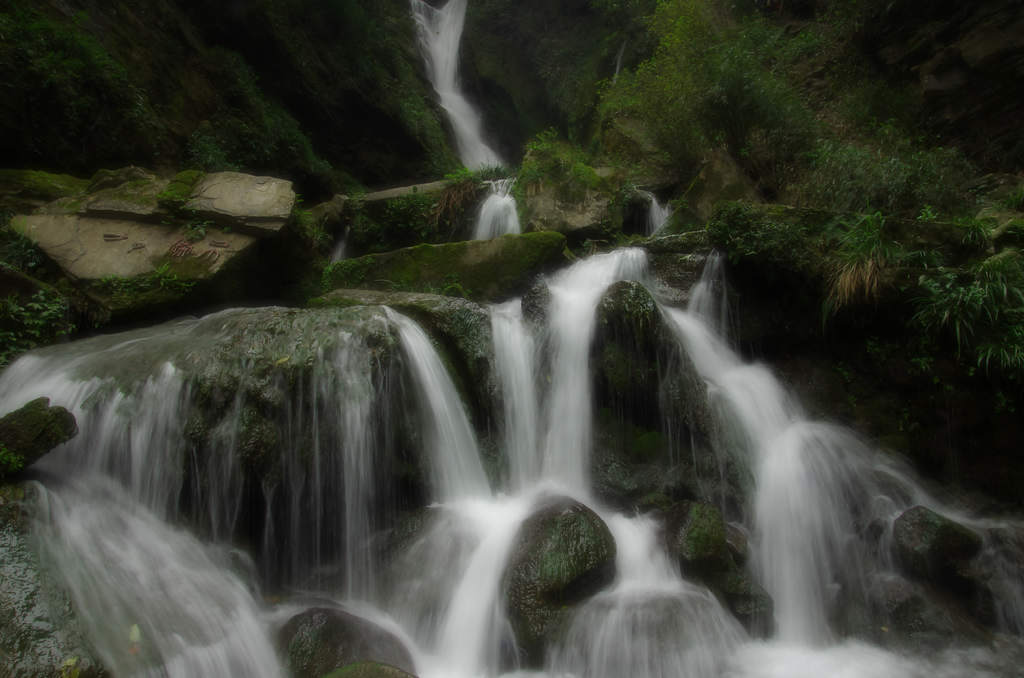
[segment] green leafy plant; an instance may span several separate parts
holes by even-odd
[[[70,320],[70,310],[67,300],[57,293],[39,289],[27,299],[12,295],[0,301],[0,366],[8,364],[12,359],[22,352],[51,343],[70,334],[76,328]]]
[[[24,468],[24,458],[20,455],[11,451],[2,443],[0,443],[0,477],[20,471]]]
[[[1024,185],[1021,185],[1004,198],[1002,204],[1009,209],[1017,211],[1024,211]]]

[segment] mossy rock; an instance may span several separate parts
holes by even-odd
[[[560,497],[546,500],[522,525],[514,543],[510,560],[504,576],[504,585],[509,621],[527,666],[539,666],[543,661],[547,645],[556,639],[571,612],[572,607],[609,584],[614,577],[616,546],[609,529],[593,511],[571,499]]]
[[[343,667],[326,675],[322,678],[416,678],[410,674],[395,667],[374,662],[362,662]]]
[[[411,656],[401,641],[389,632],[369,621],[340,609],[317,607],[305,611],[291,618],[278,633],[278,644],[293,678],[321,678],[342,668],[337,675],[352,676],[400,676],[414,670]],[[362,671],[351,666],[364,662],[379,662],[395,668],[398,673],[371,673],[369,665]]]
[[[324,271],[323,286],[325,292],[338,288],[373,289],[439,293],[484,301],[501,300],[524,292],[536,276],[554,269],[564,263],[565,237],[559,234],[547,232],[505,236],[487,241],[472,241],[435,245],[426,244],[381,254],[369,255],[332,264]]]
[[[8,459],[0,460],[0,478],[8,471],[17,471],[32,464],[55,447],[71,439],[77,434],[78,430],[74,416],[63,407],[50,407],[48,398],[39,398],[0,418],[0,446]]]
[[[732,561],[727,546],[725,523],[719,510],[709,504],[698,502],[687,502],[673,507],[669,513],[666,529],[669,551],[679,562],[684,573],[689,575],[704,574],[732,567]]]
[[[34,170],[1,169],[0,174],[0,211],[6,210],[15,213],[27,212],[57,199],[81,195],[87,190],[90,181],[65,174],[57,174]]]
[[[206,174],[200,170],[185,170],[177,173],[157,196],[158,201],[161,206],[172,211],[178,211],[183,209],[185,205],[192,196],[195,187]]]

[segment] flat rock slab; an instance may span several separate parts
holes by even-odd
[[[398,187],[364,194],[361,199],[365,202],[371,202],[388,200],[414,194],[426,194],[440,192],[448,185],[445,181],[437,181],[427,183]]]
[[[93,194],[84,207],[84,213],[88,216],[126,219],[159,220],[165,213],[158,203],[158,196],[169,184],[168,180],[154,178],[150,180],[138,180],[114,187],[101,190]]]
[[[261,177],[233,172],[219,172],[206,175],[196,186],[185,208],[196,212],[199,216],[213,219],[247,231],[259,233],[276,232],[287,222],[295,203],[295,195],[290,181],[269,177]]]
[[[214,230],[196,243],[185,242],[186,232],[185,227],[159,225],[121,219],[98,218],[66,214],[37,214],[16,217],[12,223],[14,229],[34,242],[72,278],[83,280],[99,280],[108,276],[131,277],[153,272],[161,263],[169,258],[178,260],[201,259],[210,265],[196,268],[203,273],[196,277],[207,277],[219,271],[228,260],[258,239],[244,233]]]

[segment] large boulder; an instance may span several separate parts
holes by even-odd
[[[291,618],[278,633],[279,647],[294,678],[320,678],[339,669],[364,662],[372,662],[389,665],[407,673],[415,672],[411,656],[401,640],[381,627],[365,619],[336,608],[317,607],[305,611]],[[367,666],[357,671],[348,668],[337,675],[349,676],[402,675],[383,672],[372,673]]]
[[[508,616],[520,650],[527,665],[538,666],[542,663],[547,645],[561,632],[572,607],[609,584],[614,577],[616,546],[609,529],[595,513],[585,506],[571,499],[560,497],[547,500],[523,523],[516,539],[504,578],[504,586]]]
[[[474,416],[482,425],[491,404],[497,396],[499,387],[496,383],[490,315],[484,307],[472,301],[455,297],[421,293],[339,289],[311,301],[311,305],[321,307],[387,306],[415,319],[438,344],[448,362],[449,372],[470,405]]]
[[[0,478],[8,471],[19,470],[32,464],[55,447],[71,439],[77,434],[78,430],[74,415],[61,406],[50,407],[48,398],[39,398],[0,418],[0,453]]]
[[[114,316],[151,313],[161,308],[200,305],[242,296],[249,282],[243,262],[257,256],[260,241],[281,229],[288,219],[295,200],[289,181],[231,173],[207,175],[186,171],[171,179],[163,179],[137,168],[99,173],[86,193],[56,200],[30,215],[16,216],[11,227],[36,245],[61,269],[62,274]]]
[[[536,276],[554,269],[565,262],[565,237],[559,234],[547,232],[505,236],[487,241],[471,241],[434,245],[425,244],[389,252],[340,261],[328,267],[324,273],[324,291],[342,288],[364,288],[441,293],[487,301],[505,299],[525,291]]]
[[[982,538],[976,532],[923,506],[915,506],[898,517],[893,525],[893,542],[894,554],[902,571],[912,578],[932,584],[941,588],[949,588],[962,593],[972,593],[977,589],[969,568],[970,561],[982,550]]]
[[[29,485],[0,485],[0,675],[11,678],[76,675],[80,678],[99,678],[106,675],[85,639],[80,620],[76,616],[67,592],[50,577],[41,563],[30,530],[30,520],[25,508],[34,490]]]
[[[198,216],[221,222],[235,229],[259,235],[265,232],[276,232],[285,225],[295,204],[296,198],[290,181],[271,177],[255,176],[234,172],[219,172],[206,175],[195,185],[191,197],[184,209],[192,211]]]

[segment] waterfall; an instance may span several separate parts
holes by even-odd
[[[631,518],[613,514],[605,519],[617,543],[617,577],[614,586],[585,603],[575,615],[564,640],[554,651],[551,665],[555,675],[573,675],[591,678],[618,678],[622,676],[641,678],[714,678],[721,675],[726,660],[746,638],[746,634],[709,591],[683,581],[659,542],[657,524],[649,518]]]
[[[604,293],[613,283],[624,280],[638,280],[646,275],[646,255],[642,249],[629,248],[606,254],[597,255],[576,264],[547,280],[551,301],[549,311],[549,331],[553,348],[551,386],[546,401],[547,416],[543,446],[543,477],[562,483],[572,491],[585,492],[589,489],[589,456],[592,433],[592,401],[589,366],[590,345],[595,326],[597,304]]]
[[[657,234],[668,221],[672,215],[672,210],[669,204],[662,205],[653,193],[646,191],[638,191],[648,200],[649,204],[647,219],[647,235],[650,236]]]
[[[621,71],[624,54],[627,46],[627,41],[624,41],[617,52],[615,62],[615,68],[612,80],[614,84],[617,80]]]
[[[244,581],[231,572],[231,556],[203,545],[186,533],[172,528],[135,501],[116,484],[94,477],[83,477],[42,493],[44,556],[65,583],[100,659],[112,675],[184,678],[242,675],[264,678],[282,677],[267,625],[256,600]]]
[[[491,307],[491,322],[494,341],[495,361],[502,389],[503,435],[504,452],[509,464],[510,488],[522,490],[540,477],[542,459],[540,455],[537,431],[540,418],[537,396],[535,356],[536,348],[533,337],[523,319],[521,298]]]
[[[434,488],[438,498],[445,500],[467,497],[489,496],[489,486],[481,464],[477,442],[457,391],[438,355],[427,336],[417,324],[399,313],[389,310],[387,315],[398,328],[403,346],[415,375],[416,389],[421,407],[427,414],[427,448],[431,461]]]
[[[509,234],[521,234],[521,228],[518,216],[516,202],[510,191],[516,179],[508,178],[500,180],[487,182],[490,188],[490,193],[481,206],[478,215],[473,237],[477,240],[486,240]]]
[[[71,409],[79,423],[80,435],[36,464],[41,485],[35,529],[45,561],[65,585],[99,658],[112,674],[139,676],[282,676],[272,636],[293,604],[272,608],[258,595],[262,584],[361,605],[373,619],[386,619],[409,648],[420,678],[566,677],[711,678],[1003,676],[987,664],[999,651],[906,658],[862,642],[842,640],[835,613],[865,602],[874,579],[896,576],[890,550],[893,520],[912,505],[924,505],[985,535],[979,564],[991,573],[996,617],[1011,632],[1024,626],[1019,524],[961,516],[924,492],[908,472],[840,426],[811,420],[766,366],[745,362],[722,336],[729,322],[720,259],[712,256],[686,310],[662,307],[663,317],[702,380],[715,422],[717,452],[738,470],[748,495],[733,517],[751,531],[748,567],[774,601],[777,632],[770,640],[752,641],[709,589],[687,580],[668,553],[660,516],[614,513],[594,500],[589,475],[594,416],[589,361],[601,297],[620,280],[647,282],[646,255],[636,248],[586,258],[544,280],[549,296],[544,329],[526,323],[520,299],[489,307],[494,356],[493,444],[485,455],[445,361],[422,326],[391,309],[237,309],[37,351],[22,357],[0,376],[0,409],[9,410],[41,395]],[[613,584],[575,606],[537,673],[518,672],[501,584],[523,522],[553,492],[587,503],[606,523],[617,546]],[[401,445],[411,447],[429,480],[409,540],[382,548],[383,536],[401,531],[390,481],[411,464]],[[253,445],[259,426],[273,428],[271,451]],[[491,490],[482,459],[497,479],[508,462],[503,483]],[[254,466],[271,462],[280,464],[254,481]],[[265,515],[251,516],[254,498],[262,499]],[[255,559],[227,544],[245,544]]]
[[[410,0],[412,13],[416,23],[420,50],[426,65],[427,73],[452,126],[460,159],[465,166],[471,169],[503,166],[501,157],[484,141],[481,117],[461,91],[458,75],[458,57],[468,0],[449,0],[441,9],[436,9],[423,0]]]

